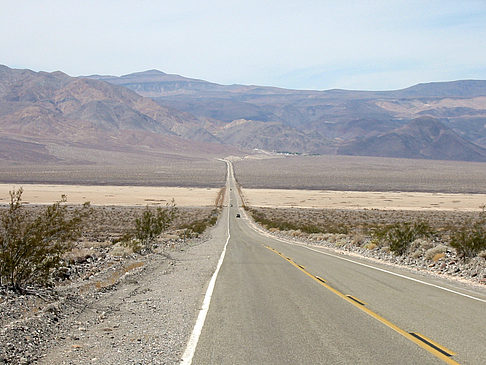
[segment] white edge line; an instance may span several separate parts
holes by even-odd
[[[310,250],[316,252],[343,260],[363,266],[383,272],[399,277],[406,279],[426,285],[430,286],[459,295],[472,299],[486,303],[486,300],[479,298],[466,294],[438,285],[430,283],[417,279],[401,274],[400,274],[370,265],[362,263],[346,258],[335,255],[315,249],[310,247],[302,246],[302,247]]]
[[[318,253],[332,257],[346,261],[359,265],[383,272],[399,277],[430,286],[449,292],[469,298],[475,300],[486,303],[486,300],[479,298],[466,294],[447,288],[434,284],[410,277],[370,265],[366,264],[336,255],[318,250],[308,246],[304,244],[297,243],[279,238],[271,235],[261,229],[245,214],[250,224],[249,224],[254,230],[264,234],[268,235],[272,238],[283,243],[304,248]]]
[[[207,288],[204,299],[195,324],[180,363],[182,365],[190,365],[192,361],[198,342],[208,311],[217,276],[224,259],[227,246],[230,239],[229,223],[230,221],[230,209],[228,208],[227,227],[227,234],[228,236],[222,252],[219,259],[216,269],[212,276]],[[227,200],[230,201],[230,198]],[[230,197],[229,193],[228,197]]]

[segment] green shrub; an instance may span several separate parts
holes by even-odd
[[[8,209],[1,215],[0,226],[0,285],[10,285],[15,291],[22,291],[25,286],[34,284],[45,285],[54,269],[59,266],[62,255],[70,249],[73,241],[79,237],[82,220],[92,212],[87,202],[82,207],[69,212],[67,206],[63,204],[67,201],[66,196],[62,196],[61,200],[46,208],[41,214],[34,218],[30,216],[21,203],[23,190],[21,187],[18,191],[10,191],[10,203]]]
[[[388,225],[374,230],[373,235],[380,243],[388,243],[389,245],[390,251],[397,255],[403,255],[407,250],[412,242],[419,238],[424,238],[432,236],[432,231],[429,225],[424,222],[417,222],[413,223],[407,222],[401,222]]]
[[[218,217],[219,211],[218,209],[214,209],[208,217],[204,219],[198,220],[188,223],[184,224],[179,227],[181,229],[188,230],[188,231],[193,233],[197,236],[203,233],[207,228],[212,226],[216,224]]]
[[[320,233],[324,233],[345,234],[349,233],[349,229],[347,225],[343,224],[330,223],[326,223],[318,225],[308,223],[296,222],[291,222],[283,219],[277,218],[268,218],[263,212],[259,212],[255,209],[247,208],[250,213],[255,221],[260,224],[267,227],[267,229],[275,228],[284,231],[299,231],[310,234]]]
[[[454,247],[459,255],[464,258],[470,258],[475,256],[481,251],[486,249],[486,218],[484,210],[477,219],[468,220],[463,224],[455,229],[455,230],[451,235],[451,239],[450,243],[452,247]]]
[[[134,252],[141,252],[142,250],[151,251],[151,247],[157,236],[166,231],[176,217],[178,211],[173,199],[170,204],[168,202],[164,208],[158,207],[155,211],[147,206],[140,217],[135,218],[135,228],[126,234],[123,239],[125,244],[133,249]]]

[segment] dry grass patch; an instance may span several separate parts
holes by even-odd
[[[435,255],[432,259],[432,261],[436,262],[445,257],[445,253],[439,253]]]
[[[120,278],[131,271],[132,271],[145,265],[145,263],[143,262],[133,262],[119,269],[114,272],[106,279],[102,281],[98,281],[93,284],[97,289],[102,289],[110,287],[116,283],[117,283]]]

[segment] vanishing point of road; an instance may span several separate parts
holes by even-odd
[[[183,364],[444,364],[486,364],[486,291],[396,268],[333,252],[325,249],[296,244],[272,238],[257,229],[247,218],[241,206],[231,163],[228,162],[227,205],[218,224],[227,230],[227,243],[214,276],[211,281],[197,322],[183,357]]]

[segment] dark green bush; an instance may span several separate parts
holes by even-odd
[[[133,249],[134,252],[139,252],[143,250],[150,251],[156,237],[168,229],[170,225],[176,217],[178,211],[174,199],[172,202],[167,204],[164,208],[158,207],[155,211],[147,206],[140,217],[135,218],[135,227],[132,231],[127,233],[124,237],[125,244]]]
[[[470,258],[476,256],[481,251],[486,249],[486,216],[484,210],[477,219],[472,219],[468,220],[463,224],[455,229],[451,235],[451,239],[450,243],[452,247],[454,247],[459,255],[464,258]]]
[[[407,250],[413,241],[419,238],[424,238],[432,236],[433,233],[431,228],[427,222],[417,222],[413,223],[407,222],[401,222],[383,226],[385,227],[376,228],[373,232],[373,236],[381,243],[388,243],[391,251],[397,255],[403,255]]]
[[[85,203],[82,207],[69,212],[67,206],[63,204],[67,201],[66,196],[62,196],[61,200],[48,207],[37,217],[31,217],[21,204],[23,189],[10,191],[10,203],[8,209],[1,215],[0,226],[0,285],[11,285],[14,290],[21,291],[25,286],[34,284],[41,285],[46,284],[52,271],[60,264],[61,256],[71,248],[72,243],[80,234],[81,223],[86,216],[91,213],[89,203]]]

